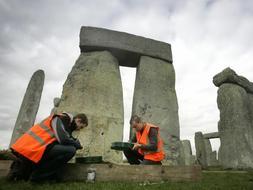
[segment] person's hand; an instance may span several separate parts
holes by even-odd
[[[75,140],[77,144],[76,148],[79,149],[83,149],[83,148],[79,140],[77,139]]]
[[[139,150],[137,149],[141,148],[141,144],[137,143],[134,143],[134,145],[132,149],[133,150]]]

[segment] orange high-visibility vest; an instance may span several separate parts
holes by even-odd
[[[36,163],[40,161],[47,146],[48,145],[57,140],[55,137],[55,135],[51,125],[51,122],[53,118],[53,116],[49,116],[49,117],[42,121],[41,123],[37,124],[32,127],[25,133],[19,138],[17,140],[10,148],[30,160]]]
[[[136,134],[137,143],[145,145],[148,145],[149,143],[149,136],[148,138],[149,132],[151,127],[156,128],[158,131],[157,141],[158,140],[157,146],[157,150],[156,151],[152,151],[142,150],[140,147],[138,150],[139,153],[143,155],[144,155],[144,159],[148,160],[157,161],[161,161],[165,158],[165,154],[163,148],[163,142],[160,136],[159,129],[159,127],[153,125],[148,123],[145,123],[144,125],[144,129],[142,133],[137,131]]]

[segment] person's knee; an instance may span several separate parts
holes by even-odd
[[[127,157],[132,154],[132,150],[130,149],[126,150],[123,151],[123,152],[126,157]]]
[[[76,148],[73,146],[68,146],[67,152],[66,155],[67,156],[69,157],[70,160],[76,153]]]

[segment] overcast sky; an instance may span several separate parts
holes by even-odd
[[[37,116],[37,121],[47,116],[53,106],[53,98],[61,96],[62,88],[67,76],[79,55],[79,34],[81,26],[89,26],[100,27],[129,33],[166,42],[171,44],[176,75],[176,86],[179,108],[180,130],[181,139],[190,139],[194,152],[194,133],[198,131],[205,133],[217,131],[217,123],[219,119],[219,112],[216,101],[217,95],[217,89],[212,82],[213,76],[227,67],[234,69],[237,73],[253,81],[253,0],[133,0],[73,0],[0,0],[0,124],[0,149],[8,147],[11,135],[26,88],[32,75],[37,70],[42,68],[45,72],[45,82],[39,110]],[[124,91],[125,117],[127,124],[130,116],[135,76],[135,69],[121,68]],[[213,149],[218,150],[219,140],[212,141]]]

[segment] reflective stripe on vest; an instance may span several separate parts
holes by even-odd
[[[25,133],[19,138],[17,140],[11,147],[13,150],[27,158],[32,161],[36,163],[38,163],[41,159],[48,144],[50,144],[58,139],[55,138],[55,137],[51,124],[53,117],[54,116],[50,116],[40,123],[33,126]]]
[[[48,143],[46,142],[32,131],[30,130],[25,133],[29,134],[31,136],[41,144],[42,147],[44,145]],[[48,133],[51,138],[54,138],[55,136],[51,129],[44,125],[44,123],[43,123],[45,120],[38,125],[38,126],[42,128],[46,133]]]
[[[32,131],[28,131],[27,134],[28,134],[36,140],[41,144],[41,146],[45,145],[46,143],[46,142],[42,140],[44,139],[42,139],[38,136]]]

